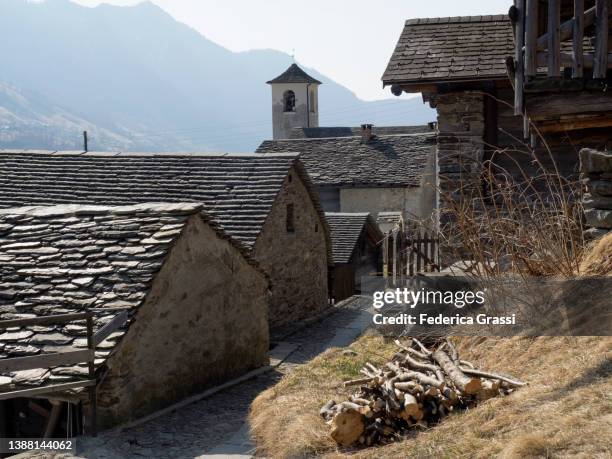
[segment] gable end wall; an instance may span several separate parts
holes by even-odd
[[[268,363],[267,353],[269,345],[267,316],[268,283],[264,275],[254,267],[226,240],[219,238],[213,229],[198,216],[193,216],[188,222],[157,276],[145,301],[138,311],[134,322],[108,362],[109,370],[98,391],[99,424],[103,428],[136,419],[205,389]]]

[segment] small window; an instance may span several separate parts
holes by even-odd
[[[316,111],[316,101],[313,90],[311,90],[310,93],[310,111],[311,113],[315,113]]]
[[[295,111],[295,106],[296,100],[294,91],[290,90],[284,92],[283,98],[284,104],[284,112],[291,112]]]
[[[319,225],[317,224],[315,224],[315,233],[318,233],[319,231]]]
[[[294,205],[289,203],[286,207],[286,230],[289,234],[295,232],[295,226]]]
[[[291,183],[292,181],[292,176],[290,173],[288,176],[288,182]]]

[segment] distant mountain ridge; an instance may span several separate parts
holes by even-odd
[[[291,57],[278,51],[262,50],[234,53],[212,42],[193,29],[177,21],[153,3],[145,2],[132,7],[118,7],[103,4],[95,8],[82,7],[67,0],[47,0],[42,3],[30,3],[23,0],[1,0],[0,6],[0,148],[79,148],[83,129],[90,131],[91,149],[110,150],[253,151],[262,140],[271,137],[270,88],[264,83],[284,71],[291,63]],[[434,119],[432,111],[417,99],[362,102],[353,93],[313,69],[304,69],[322,82],[319,99],[321,125],[356,125],[366,122],[382,125],[421,124]]]

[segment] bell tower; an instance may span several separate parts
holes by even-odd
[[[272,87],[273,140],[290,138],[292,128],[299,128],[318,127],[318,109],[318,86],[322,83],[304,72],[295,62],[284,73],[266,83]]]

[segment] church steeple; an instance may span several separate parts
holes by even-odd
[[[323,83],[310,76],[294,63],[287,70],[277,77],[267,82],[272,87],[273,139],[285,139],[291,137],[292,128],[318,127],[318,86]]]

